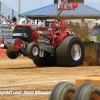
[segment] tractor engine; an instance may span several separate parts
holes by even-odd
[[[42,33],[39,35],[38,42],[41,43],[51,44],[51,40],[52,42],[50,35],[48,34]]]

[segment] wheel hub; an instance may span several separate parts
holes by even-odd
[[[74,94],[73,93],[69,93],[65,96],[64,100],[73,100]]]
[[[71,55],[74,60],[76,61],[80,59],[81,57],[81,48],[78,44],[74,44],[72,47],[71,51]]]
[[[34,47],[32,51],[32,54],[35,56],[37,56],[39,52],[38,48],[36,47]]]

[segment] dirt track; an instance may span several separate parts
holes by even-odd
[[[0,100],[48,100],[49,96],[49,94],[24,94],[25,90],[32,90],[36,92],[36,90],[47,90],[48,93],[54,86],[56,84],[59,82],[64,81],[68,81],[74,83],[75,83],[75,79],[80,76],[88,75],[99,74],[100,72],[100,67],[98,66],[88,66],[82,65],[78,67],[59,67],[55,66],[51,67],[36,67],[31,60],[25,57],[21,57],[16,59],[17,60],[12,60],[5,57],[0,57],[0,90],[5,90],[9,91],[10,90],[14,92],[12,93],[20,93],[18,94],[1,95],[0,97]],[[17,90],[19,91],[16,91]]]

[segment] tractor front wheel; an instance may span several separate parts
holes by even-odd
[[[15,51],[10,51],[8,48],[6,51],[7,56],[11,59],[15,59],[19,56],[19,52]]]
[[[26,51],[27,51],[27,54],[29,58],[31,58],[36,66],[51,66],[56,65],[56,59],[55,55],[53,55],[45,51],[41,51],[39,45],[34,43],[30,43],[32,44],[29,44]],[[30,51],[30,52],[29,53],[29,51]],[[42,54],[42,52],[43,52],[43,53]]]
[[[28,58],[32,59],[32,55],[31,51],[30,51],[32,46],[34,43],[33,42],[28,44],[26,49],[26,53],[28,57]]]

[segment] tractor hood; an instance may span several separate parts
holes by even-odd
[[[31,27],[22,25],[19,25],[15,27],[13,33],[13,38],[19,38],[24,41],[28,42],[32,42],[32,38]]]

